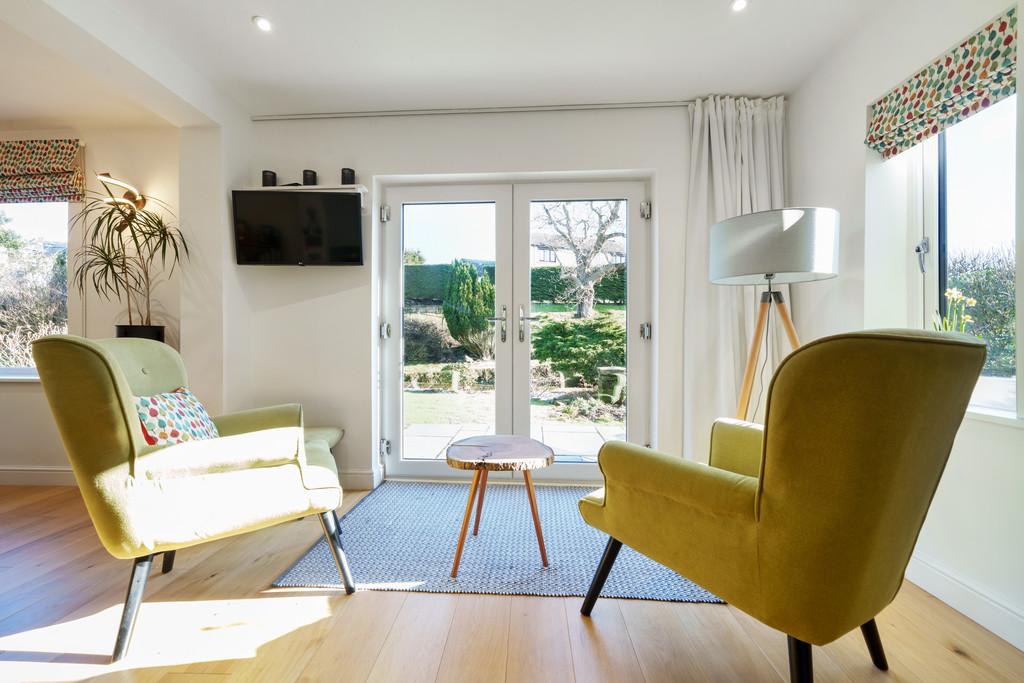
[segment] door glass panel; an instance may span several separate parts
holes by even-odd
[[[552,447],[561,462],[593,462],[602,444],[610,439],[625,440],[627,404],[626,329],[628,246],[628,204],[626,200],[531,201],[530,206],[530,317],[531,365],[530,372],[531,436]]]
[[[495,401],[494,324],[487,319],[494,316],[494,297],[496,238],[496,208],[493,202],[404,204],[402,210],[404,292],[402,317],[403,333],[403,460],[443,460],[448,443],[474,435],[495,433]]]

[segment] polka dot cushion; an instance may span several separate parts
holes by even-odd
[[[171,445],[187,441],[215,438],[219,436],[216,426],[204,407],[192,393],[183,387],[174,391],[151,396],[137,396],[135,400],[145,439],[149,445]]]

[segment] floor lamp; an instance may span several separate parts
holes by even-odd
[[[839,215],[835,209],[798,207],[766,211],[742,215],[722,221],[712,226],[710,233],[709,275],[712,283],[722,285],[767,285],[767,290],[761,295],[754,333],[741,386],[737,414],[738,419],[746,419],[765,327],[773,305],[785,330],[789,342],[793,349],[799,346],[797,334],[781,291],[773,290],[773,285],[799,283],[831,278],[837,276]]]

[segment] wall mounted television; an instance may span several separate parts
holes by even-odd
[[[361,195],[357,192],[298,189],[293,190],[275,189],[234,190],[232,196],[236,259],[238,265],[363,265]]]

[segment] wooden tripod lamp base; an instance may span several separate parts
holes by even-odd
[[[764,337],[764,333],[771,307],[774,304],[793,351],[800,346],[796,331],[781,292],[769,289],[761,295],[757,319],[741,387],[740,396],[736,415],[738,419],[745,420],[747,416],[758,361]]]

